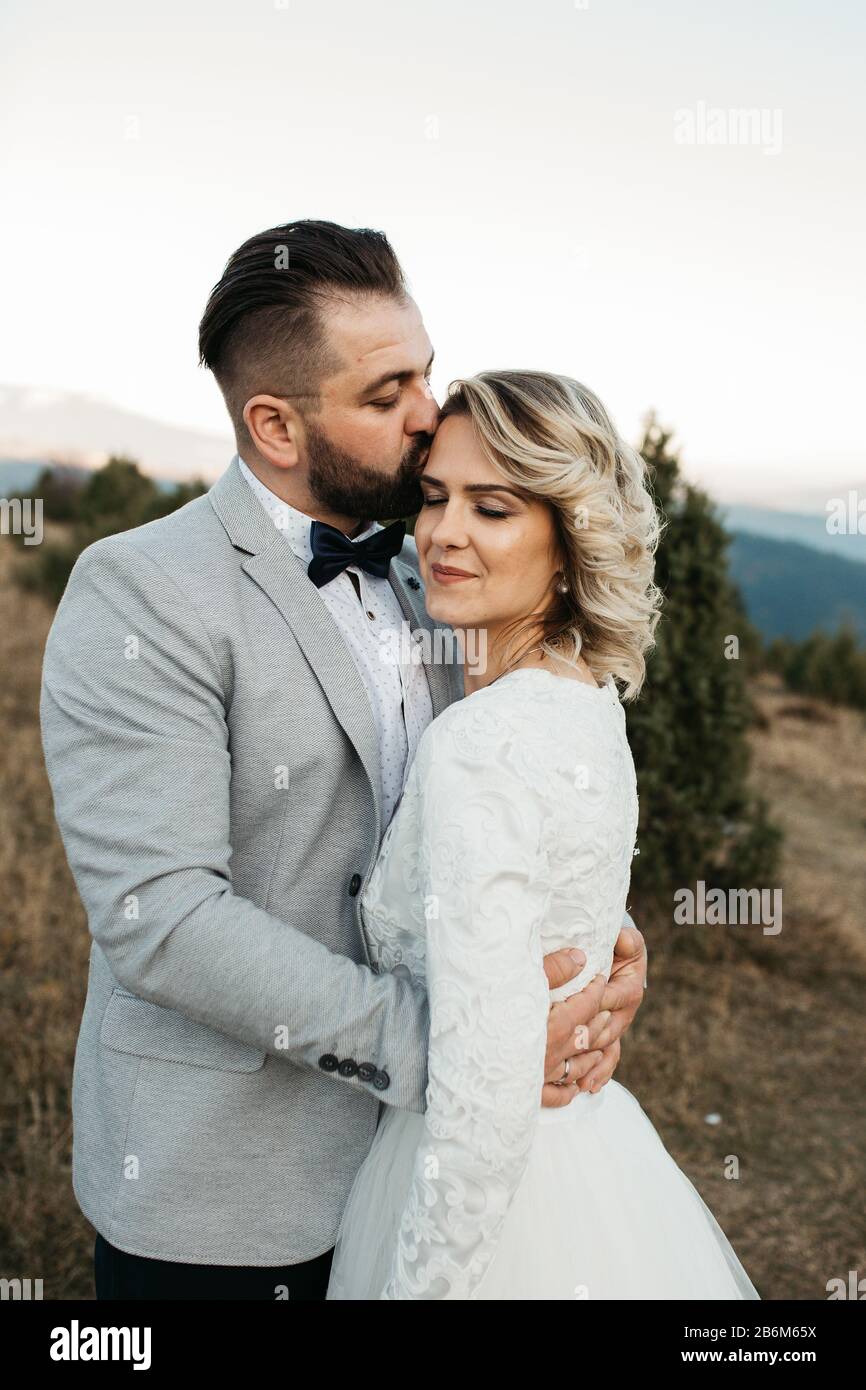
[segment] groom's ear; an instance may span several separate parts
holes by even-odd
[[[262,394],[252,397],[244,406],[243,419],[255,448],[274,467],[286,469],[294,466],[300,461],[300,450],[304,434],[301,415],[289,401],[284,398]]]

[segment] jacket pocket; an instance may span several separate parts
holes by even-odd
[[[143,1057],[233,1072],[251,1072],[262,1068],[267,1054],[262,1050],[189,1019],[176,1011],[164,1008],[119,989],[114,989],[109,999],[100,1029],[100,1042],[110,1049]]]

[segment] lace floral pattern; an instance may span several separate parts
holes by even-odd
[[[495,1249],[499,1232],[528,1160],[539,1113],[550,994],[543,971],[543,953],[573,944],[587,951],[587,967],[559,995],[578,989],[600,971],[608,973],[625,906],[637,821],[637,794],[622,709],[613,682],[599,690],[543,671],[514,672],[446,710],[425,732],[361,904],[380,970],[404,963],[427,987],[430,1005],[427,1111],[384,1299],[475,1298]]]

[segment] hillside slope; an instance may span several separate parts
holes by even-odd
[[[729,556],[731,575],[742,592],[750,619],[768,641],[782,635],[800,641],[818,627],[834,633],[843,621],[851,620],[862,642],[866,642],[866,565],[821,552],[805,545],[739,532],[733,535]]]

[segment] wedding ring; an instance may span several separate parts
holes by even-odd
[[[562,1078],[553,1083],[556,1085],[561,1086],[566,1084],[570,1073],[570,1061],[567,1057],[564,1061],[565,1070]]]

